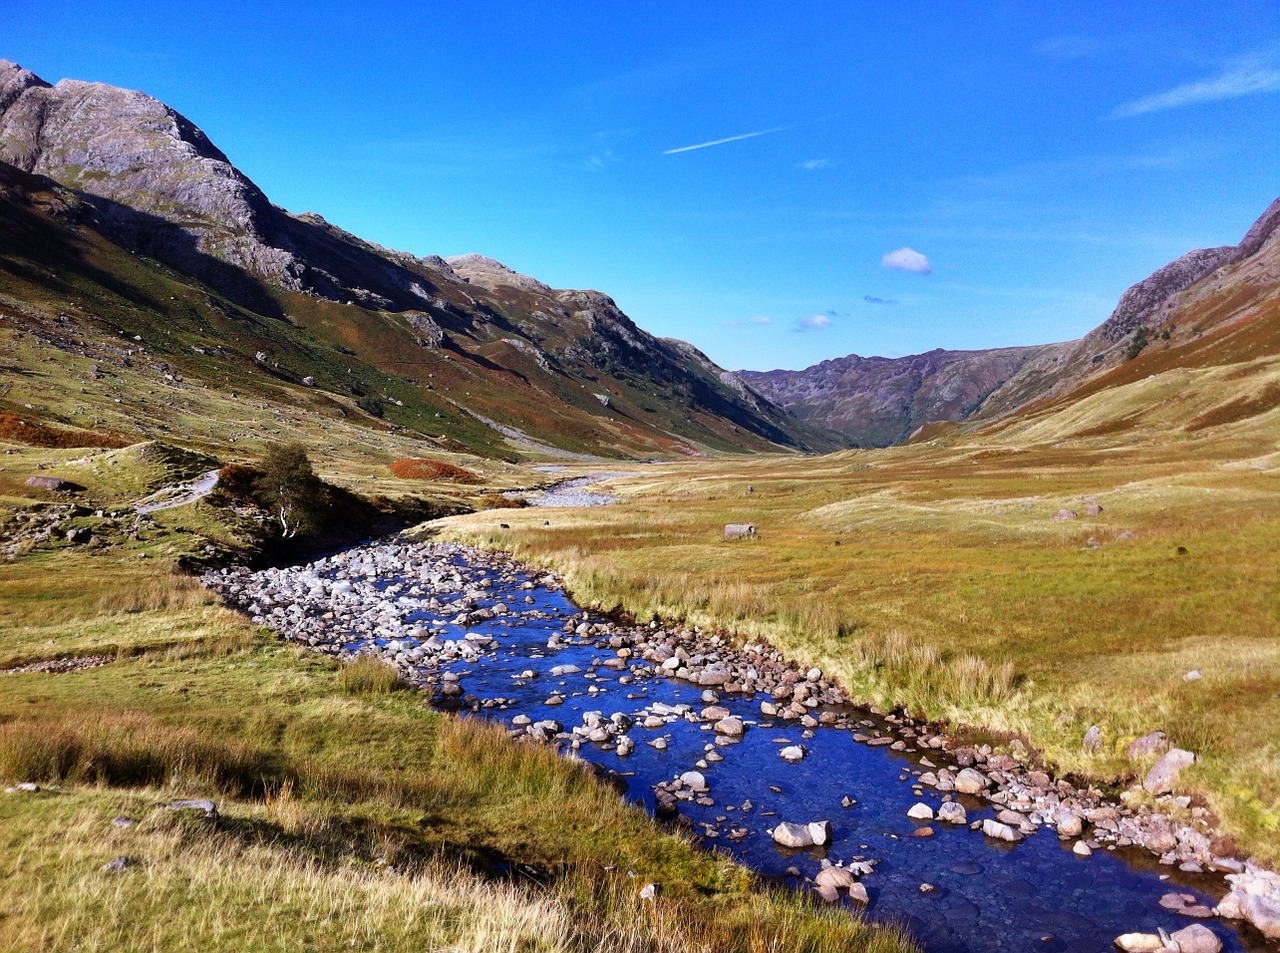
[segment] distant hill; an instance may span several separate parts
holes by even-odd
[[[1280,198],[1263,213],[1239,245],[1192,251],[1127,290],[1109,319],[1079,341],[1033,347],[964,351],[936,351],[900,358],[850,356],[826,361],[800,371],[738,371],[735,376],[813,425],[838,430],[860,446],[885,446],[906,440],[924,426],[942,422],[991,421],[1055,401],[1069,401],[1158,368],[1215,366],[1280,352]]]
[[[478,255],[446,260],[388,250],[344,231],[314,214],[292,214],[274,205],[191,121],[146,94],[72,79],[51,85],[11,62],[0,63],[0,326],[78,340],[80,348],[114,362],[120,339],[138,337],[150,362],[212,388],[248,390],[279,400],[318,403],[375,427],[395,426],[447,445],[514,458],[525,454],[644,457],[724,451],[829,450],[845,445],[841,437],[809,426],[749,389],[689,345],[656,338],[636,326],[608,296],[594,291],[559,291]],[[91,395],[96,383],[76,374],[67,380]],[[111,426],[131,429],[125,412]],[[132,425],[147,437],[145,417]]]

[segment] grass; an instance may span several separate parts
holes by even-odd
[[[120,559],[113,553],[39,551],[0,568],[0,646],[11,660],[29,660],[117,647],[116,662],[79,673],[0,675],[0,782],[40,782],[44,792],[0,795],[0,947],[43,950],[296,949],[628,951],[908,950],[903,937],[839,912],[816,909],[796,895],[763,890],[746,870],[655,828],[648,817],[596,783],[586,770],[543,749],[513,744],[501,727],[436,714],[373,657],[346,664],[283,643],[215,604],[161,560]],[[157,807],[177,796],[213,797],[223,817],[216,829]],[[117,854],[138,862],[117,875],[98,868]],[[639,888],[650,881],[663,888],[657,903],[639,900]],[[110,824],[121,813],[140,822],[124,830]]]
[[[302,814],[282,822],[270,805],[247,807],[212,831],[153,808],[157,791],[76,792],[25,805],[0,802],[0,838],[7,860],[0,863],[0,889],[11,896],[0,921],[0,939],[8,948],[106,950],[176,949],[249,950],[330,950],[583,951],[691,953],[710,950],[837,949],[832,940],[851,944],[846,948],[888,952],[902,948],[892,941],[866,941],[866,929],[845,917],[814,911],[786,898],[749,901],[724,914],[707,904],[662,898],[653,903],[639,900],[636,880],[621,870],[572,874],[551,887],[481,878],[473,868],[442,856],[402,857],[392,841],[329,832],[328,850],[316,852],[295,831],[315,819]],[[111,876],[97,868],[113,855],[135,858],[136,866]],[[136,817],[140,823],[124,830],[113,828],[109,819],[120,814]]]
[[[373,656],[362,654],[341,666],[339,680],[342,690],[349,695],[384,695],[405,687],[395,668]]]
[[[730,630],[745,639],[766,638],[790,655],[836,675],[856,698],[1020,740],[1059,772],[1124,785],[1146,768],[1123,757],[1128,741],[1157,727],[1200,757],[1182,782],[1212,808],[1243,850],[1275,863],[1280,856],[1280,508],[1275,429],[1280,420],[1265,399],[1280,377],[1280,361],[1268,356],[1245,375],[1241,366],[1183,371],[1095,394],[1085,401],[981,431],[882,451],[855,451],[814,459],[764,458],[649,467],[642,477],[609,481],[624,504],[590,510],[519,512],[477,515],[445,520],[445,536],[502,548],[563,572],[580,602]],[[1213,430],[1184,431],[1183,422],[1239,400],[1253,400],[1258,414],[1225,416]],[[726,544],[721,529],[728,522],[754,522],[760,537]],[[1093,723],[1103,728],[1104,750],[1084,751],[1081,738]],[[1139,428],[1108,426],[1141,408],[1146,413]],[[1053,520],[1060,508],[1076,511],[1075,519]],[[1199,682],[1182,680],[1192,668],[1204,674]],[[1079,438],[1087,420],[1096,436]]]

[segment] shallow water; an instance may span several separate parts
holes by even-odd
[[[1052,831],[1042,830],[1016,845],[991,841],[975,830],[934,822],[932,838],[911,837],[919,825],[905,815],[921,799],[936,808],[942,796],[927,788],[918,796],[910,784],[923,756],[944,764],[940,751],[900,752],[855,742],[851,731],[819,726],[807,739],[799,723],[764,720],[758,706],[768,696],[720,693],[720,703],[749,725],[741,743],[716,749],[725,760],[698,768],[709,782],[713,807],[682,800],[679,808],[712,845],[721,845],[742,863],[782,882],[799,885],[788,867],[812,879],[823,861],[876,860],[874,872],[862,878],[870,896],[869,917],[904,924],[932,953],[976,953],[988,951],[1104,951],[1120,933],[1181,929],[1192,921],[1159,908],[1159,897],[1173,889],[1194,894],[1211,907],[1227,890],[1219,876],[1190,874],[1160,865],[1146,851],[1097,851],[1089,858],[1078,858]],[[461,628],[427,610],[405,620],[427,624],[453,638],[475,631],[498,639],[480,659],[452,666],[466,691],[482,699],[511,699],[506,710],[484,709],[478,715],[508,724],[518,714],[559,721],[570,731],[587,711],[622,712],[640,721],[647,706],[657,702],[703,707],[702,687],[664,678],[642,678],[623,686],[617,679],[631,673],[599,666],[616,653],[591,643],[546,649],[552,634],[565,638],[562,622],[581,613],[562,592],[541,587],[523,591],[488,574],[495,583],[480,606],[503,602],[524,611],[538,609],[554,617],[533,622],[509,616]],[[694,768],[715,736],[709,725],[678,720],[652,732],[636,724],[630,731],[636,751],[625,759],[606,746],[584,742],[576,754],[626,775],[629,798],[654,810],[653,786]],[[780,820],[805,821],[830,819],[834,838],[825,848],[796,852],[776,847],[768,831]],[[1228,922],[1205,920],[1229,951],[1274,949],[1254,934],[1242,937]],[[957,796],[972,820],[995,816],[995,809],[985,799]],[[777,756],[783,740],[806,745],[808,757],[794,765]],[[550,668],[567,664],[579,665],[581,672],[552,678]],[[668,740],[662,752],[645,743],[660,735]],[[544,704],[556,690],[566,696],[561,706]],[[882,724],[868,713],[847,709],[859,718]],[[458,555],[454,563],[469,571],[468,559]],[[747,831],[740,840],[727,838],[734,829]],[[518,676],[528,669],[539,674],[530,680]],[[379,586],[402,581],[389,576]],[[842,808],[846,796],[857,803]]]

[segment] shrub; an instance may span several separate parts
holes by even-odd
[[[383,418],[385,411],[385,406],[382,400],[375,396],[362,396],[357,399],[356,403],[359,408],[370,415],[376,418]]]
[[[474,484],[482,482],[478,475],[461,467],[446,462],[423,458],[406,457],[389,464],[389,468],[394,475],[404,479],[437,480],[468,484]]]
[[[51,449],[89,447],[116,449],[128,446],[130,442],[114,435],[83,431],[75,431],[27,421],[11,413],[0,413],[0,439]]]

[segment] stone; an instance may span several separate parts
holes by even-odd
[[[709,786],[704,775],[697,771],[689,770],[680,775],[680,780],[684,786],[697,793],[703,793],[709,790]]]
[[[821,846],[830,843],[832,834],[832,825],[828,820],[812,821],[807,826],[814,845]]]
[[[647,883],[640,891],[639,896],[641,900],[654,901],[658,891],[658,887],[656,883]]]
[[[217,806],[213,801],[206,799],[178,799],[167,804],[166,809],[174,811],[191,811],[200,813],[205,818],[213,821],[217,821],[219,814]]]
[[[801,849],[814,846],[814,841],[808,825],[784,821],[774,827],[771,833],[775,842],[784,847],[795,849]]]
[[[939,821],[957,825],[963,825],[967,823],[967,814],[965,808],[957,802],[949,801],[941,804],[937,810],[936,816]]]
[[[805,756],[804,750],[801,746],[795,745],[784,747],[779,750],[779,756],[785,761],[792,763],[796,763],[802,760]]]
[[[926,821],[930,821],[934,820],[935,816],[933,809],[928,805],[922,802],[918,802],[907,811],[907,816],[913,820]]]
[[[727,708],[717,705],[711,705],[702,709],[701,713],[701,717],[703,721],[715,723],[730,716],[731,712]]]
[[[1180,953],[1221,953],[1223,945],[1220,939],[1208,928],[1200,924],[1193,924],[1171,934],[1169,938],[1175,942]]]
[[[850,900],[866,905],[869,904],[869,897],[865,886],[861,883],[855,883],[849,888],[848,895]]]
[[[1101,728],[1096,725],[1092,725],[1086,732],[1083,739],[1083,745],[1086,751],[1097,753],[1101,748]]]
[[[1072,852],[1075,856],[1082,857],[1090,857],[1093,851],[1085,841],[1077,841],[1073,847]]]
[[[1187,672],[1183,677],[1184,682],[1191,682],[1201,680],[1203,676],[1201,672],[1197,669],[1194,669]]]
[[[1078,512],[1074,510],[1064,508],[1056,511],[1052,516],[1052,520],[1057,521],[1061,521],[1070,520],[1078,518]]]
[[[59,478],[44,476],[30,476],[24,481],[26,485],[53,491],[74,492],[84,491],[84,487],[71,481]]]
[[[1250,893],[1245,895],[1243,904],[1244,910],[1244,918],[1269,939],[1280,939],[1280,890],[1274,896],[1270,898]]]
[[[1137,760],[1150,755],[1162,752],[1167,748],[1166,734],[1159,729],[1137,739],[1128,746],[1126,754],[1130,760]]]
[[[961,793],[974,795],[981,794],[991,783],[990,779],[975,769],[967,767],[955,775],[953,782],[955,790]]]
[[[740,718],[734,716],[730,716],[721,719],[715,723],[714,728],[716,733],[735,738],[741,737],[745,731],[745,726]]]
[[[131,867],[136,865],[137,862],[131,858],[120,854],[101,866],[100,871],[108,873],[117,873],[122,872]]]
[[[1060,836],[1068,838],[1078,837],[1083,832],[1083,820],[1081,816],[1070,810],[1063,810],[1057,816],[1057,830]]]
[[[1114,940],[1114,944],[1117,948],[1125,953],[1165,953],[1166,947],[1161,937],[1155,934],[1133,933],[1120,935]]]
[[[830,866],[820,870],[814,879],[817,886],[828,886],[838,889],[848,889],[856,883],[856,879],[851,871],[847,868],[835,866]]]
[[[1008,825],[993,819],[983,819],[981,827],[983,834],[994,839],[1014,843],[1020,842],[1023,838],[1022,834]]]
[[[1143,788],[1151,794],[1158,795],[1172,792],[1175,781],[1180,772],[1195,762],[1196,758],[1194,753],[1178,748],[1172,748],[1152,767],[1142,782]]]

